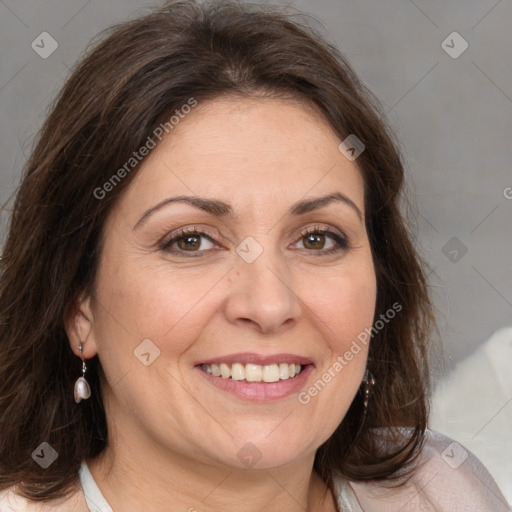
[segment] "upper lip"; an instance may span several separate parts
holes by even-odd
[[[197,365],[205,364],[209,365],[214,364],[219,364],[223,363],[230,364],[236,363],[266,365],[283,363],[304,365],[313,364],[313,362],[310,358],[291,353],[271,354],[246,353],[238,353],[212,358],[198,362]]]

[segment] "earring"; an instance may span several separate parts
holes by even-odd
[[[85,360],[82,355],[82,341],[79,345],[80,356],[82,360],[82,376],[77,379],[75,383],[74,390],[74,399],[77,404],[83,399],[88,399],[91,395],[91,390],[89,384],[85,378],[86,368],[87,370]]]
[[[375,384],[375,380],[371,372],[367,369],[366,368],[363,380],[364,386],[364,413],[362,414],[366,415],[367,413],[370,394],[372,388]]]

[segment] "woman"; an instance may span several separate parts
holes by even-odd
[[[57,98],[26,169],[3,254],[0,287],[0,481],[2,510],[195,511],[267,511],[508,510],[492,477],[472,454],[427,427],[429,337],[434,325],[424,271],[407,232],[399,206],[403,182],[402,160],[369,94],[339,52],[306,27],[270,8],[223,2],[205,3],[171,1],[163,9],[118,26],[81,61]]]

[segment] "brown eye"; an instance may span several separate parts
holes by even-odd
[[[172,253],[188,252],[189,253],[203,252],[213,247],[214,245],[212,238],[205,233],[197,230],[186,230],[182,231],[172,238],[164,242],[161,246],[161,250]]]
[[[322,234],[309,234],[303,238],[305,248],[310,249],[324,249],[325,244],[326,242],[326,234]]]
[[[318,253],[318,255],[328,254],[349,248],[348,240],[344,237],[327,229],[317,228],[311,229],[311,228],[300,234],[303,235],[299,242],[303,243],[303,249],[307,250],[312,253]]]
[[[179,249],[187,251],[190,250],[195,250],[200,248],[201,244],[201,237],[197,235],[187,235],[176,239],[177,244]]]

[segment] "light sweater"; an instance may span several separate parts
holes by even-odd
[[[339,477],[335,478],[336,499],[339,509],[343,512],[512,512],[510,508],[491,475],[474,455],[444,435],[428,430],[426,442],[422,454],[422,464],[407,484],[397,488],[386,488],[383,482],[360,483],[350,482]],[[0,512],[114,512],[102,494],[91,474],[84,460],[79,471],[81,487],[69,498],[64,501],[43,504],[30,501],[15,494],[12,488],[0,493]]]

